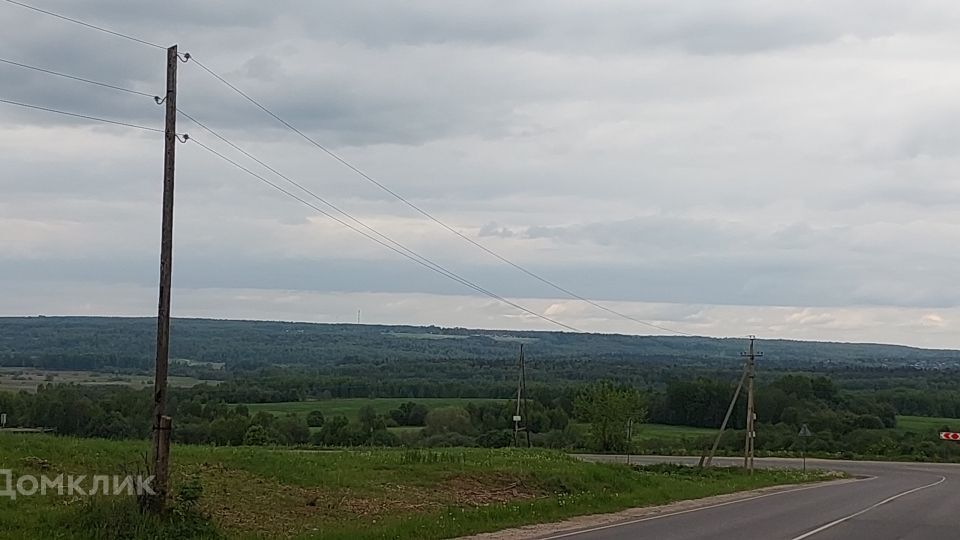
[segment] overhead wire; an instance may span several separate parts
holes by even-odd
[[[540,275],[513,261],[462,233],[392,189],[369,175],[326,146],[321,144],[287,121],[198,60],[191,58],[199,67],[270,116],[337,161],[360,176],[430,220],[502,262],[572,298],[579,300],[606,312],[648,327],[671,333],[694,336],[694,334],[642,320],[606,306],[576,293]],[[163,50],[168,48],[162,45],[40,8],[15,0],[2,0],[8,3],[118,37]],[[7,61],[7,63],[71,78],[82,81],[142,95],[150,95],[138,91],[125,89],[104,83],[100,83]],[[50,111],[85,118],[85,116],[52,110]],[[120,125],[128,125],[121,122],[106,121]],[[144,127],[130,124],[129,127]]]
[[[60,110],[42,106],[24,103],[0,98],[0,103],[4,103],[21,107],[49,112],[72,117],[95,121],[153,132],[164,133],[163,129],[156,128],[120,121],[107,119],[83,114]]]
[[[105,33],[126,39],[135,42],[164,50],[168,48],[165,46],[112,30],[63,15],[27,4],[16,0],[2,0],[8,3],[63,20]]]
[[[281,117],[204,64],[193,55],[190,59],[200,68],[271,117],[329,156],[361,177],[435,223],[490,255],[529,276],[561,292],[570,297],[587,303],[606,312],[648,327],[671,333],[695,337],[695,334],[645,321],[613,309],[576,293],[540,275],[513,261],[464,234],[363,171],[332,150],[317,141]]]
[[[68,79],[132,94],[153,98],[157,97],[156,95],[132,89],[122,87],[111,84],[93,80],[31,65],[13,61],[8,59],[0,58],[0,63],[3,63],[35,71]]]
[[[434,264],[432,261],[410,249],[350,214],[336,205],[322,197],[302,184],[289,177],[263,161],[186,112],[178,107],[177,112],[198,126],[232,148],[297,188],[348,219],[372,233],[430,264]]]
[[[375,237],[350,224],[307,200],[291,192],[216,150],[191,137],[190,141],[196,144],[208,152],[232,165],[240,170],[323,215],[335,221],[357,233],[410,260],[478,292],[512,307],[527,314],[543,320],[560,327],[575,332],[583,332],[582,330],[542,314],[538,313],[484,288],[421,256],[412,254]]]
[[[186,112],[178,108],[178,113],[183,115],[198,126],[246,156],[337,212],[393,245],[396,249],[378,240],[320,209],[310,205],[314,209],[388,248],[472,289],[494,298],[520,310],[572,331],[581,331],[574,327],[541,315],[502,297],[466,279],[423,256],[402,244],[383,234],[320,196],[306,187],[280,172]],[[157,98],[150,94],[56,71],[0,58],[0,62],[85,83],[143,96]],[[162,132],[163,130],[150,128],[104,119],[6,100],[2,102],[84,118]],[[251,174],[256,174],[196,140],[195,140],[201,147]],[[296,196],[259,176],[257,177],[290,196]],[[296,198],[304,203],[309,202]]]

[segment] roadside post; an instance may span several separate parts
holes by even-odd
[[[801,440],[802,444],[802,469],[803,473],[806,473],[806,458],[805,454],[806,450],[806,440],[814,435],[810,430],[806,424],[803,424],[798,434]]]

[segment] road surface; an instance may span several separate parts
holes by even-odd
[[[960,539],[960,465],[840,461],[807,459],[808,468],[844,471],[862,478],[855,481],[806,486],[701,508],[634,519],[597,527],[551,533],[541,539],[592,540],[637,539],[672,540],[911,540]],[[631,463],[652,463],[673,462],[696,464],[697,458],[639,457],[633,456]],[[757,467],[799,467],[799,459],[757,459]],[[581,456],[594,461],[624,461],[624,456]],[[718,465],[742,464],[742,460],[716,459]]]

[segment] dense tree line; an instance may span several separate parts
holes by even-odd
[[[526,342],[530,348],[531,368],[561,380],[582,381],[592,375],[583,369],[586,363],[604,365],[606,379],[625,381],[637,376],[636,365],[671,367],[678,364],[709,369],[728,364],[735,368],[743,340],[679,336],[636,336],[556,332],[492,331],[455,328],[182,319],[174,319],[171,328],[171,356],[192,361],[225,364],[227,371],[243,371],[271,365],[302,366],[335,370],[340,375],[353,376],[378,366],[388,369],[409,366],[409,362],[424,363],[446,375],[464,374],[461,361],[508,371],[515,364],[517,342]],[[0,317],[0,366],[37,367],[52,369],[146,369],[152,364],[155,323],[151,318],[71,317]],[[775,369],[830,369],[841,366],[946,368],[960,366],[960,352],[928,350],[886,345],[825,343],[765,339],[759,343],[766,353],[765,365]]]
[[[479,331],[459,328],[314,324],[176,319],[173,323],[172,373],[215,380],[189,389],[172,389],[170,407],[177,441],[208,444],[429,445],[465,444],[491,446],[512,443],[512,407],[477,403],[435,413],[416,401],[425,398],[509,398],[516,393],[516,343],[526,342],[530,402],[525,420],[535,444],[620,451],[628,446],[623,423],[643,417],[655,423],[718,428],[740,373],[740,340],[676,337],[652,337],[534,332]],[[930,454],[932,447],[891,431],[898,414],[960,418],[960,353],[875,345],[762,341],[765,355],[758,381],[759,448],[771,452],[795,447],[797,427],[805,423],[816,433],[810,444],[815,451],[848,452],[866,449],[881,456],[903,451]],[[0,365],[150,374],[154,326],[152,319],[68,318],[0,318]],[[34,394],[0,393],[0,411],[9,413],[9,425],[50,427],[66,435],[125,438],[149,436],[149,391],[115,387],[44,385]],[[325,414],[322,408],[309,415],[281,417],[253,413],[231,404],[377,397],[406,398],[410,402],[382,416],[368,409],[358,420]],[[737,402],[730,428],[743,429],[744,400]],[[732,434],[722,444],[731,452],[743,441]],[[393,426],[418,426],[421,431],[391,432]]]
[[[230,405],[207,387],[171,391],[170,414],[175,418],[173,440],[189,444],[251,445],[394,446],[504,446],[512,444],[515,408],[513,401],[473,402],[465,406],[430,410],[413,399],[382,415],[369,406],[361,410],[357,420],[323,414],[323,400],[317,402],[317,409],[303,415],[251,414],[244,405]],[[616,451],[631,449],[625,430],[629,423],[651,422],[712,428],[719,426],[735,385],[703,377],[688,381],[676,381],[659,390],[642,391],[627,384],[597,383],[576,387],[541,387],[532,389],[524,407],[523,422],[535,444],[552,447]],[[812,451],[905,451],[897,441],[891,442],[888,428],[895,427],[897,410],[887,394],[844,391],[829,378],[791,374],[757,387],[757,406],[761,433],[757,449],[769,451],[788,450],[796,446],[796,430],[805,423],[816,435],[810,443]],[[64,435],[117,438],[141,438],[149,436],[150,390],[46,383],[35,393],[0,393],[0,411],[7,413],[10,426],[49,427]],[[743,427],[744,402],[739,400],[730,426],[734,431]],[[742,441],[730,435],[724,441],[724,449],[734,450]],[[388,429],[397,426],[416,426],[424,429],[396,434]],[[706,441],[700,441],[685,450],[699,451]],[[573,429],[572,422],[578,422],[587,429]],[[943,406],[952,402],[953,396],[945,396]]]

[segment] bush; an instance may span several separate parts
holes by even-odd
[[[377,430],[372,433],[368,442],[368,444],[372,446],[391,447],[400,446],[400,438],[395,434],[386,430]]]
[[[476,444],[482,447],[489,448],[499,448],[511,446],[514,442],[514,436],[510,431],[504,430],[491,430],[477,437]]]
[[[442,407],[430,411],[425,418],[426,426],[424,432],[429,435],[452,433],[464,435],[474,434],[474,430],[469,413],[464,409],[460,407]]]
[[[322,427],[324,423],[324,416],[322,412],[318,410],[311,410],[307,415],[306,419],[308,427]]]
[[[538,446],[556,449],[571,449],[586,448],[587,442],[579,432],[571,429],[565,429],[563,430],[552,430],[542,434],[533,434],[532,441],[534,446]]]
[[[472,447],[476,444],[473,438],[457,433],[442,433],[421,438],[421,445],[427,447]]]
[[[243,444],[249,446],[262,446],[271,444],[270,436],[267,431],[262,425],[254,424],[249,427],[243,438]]]

